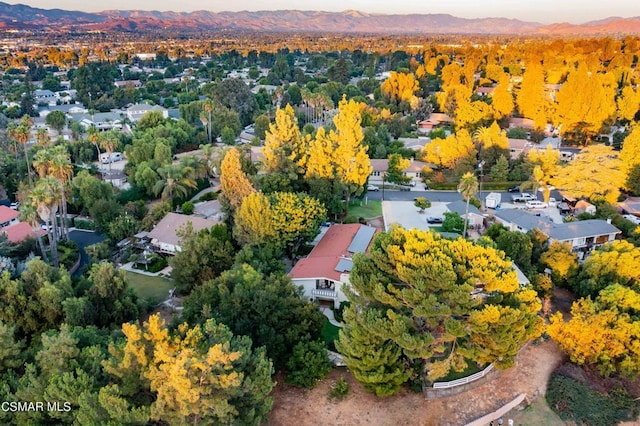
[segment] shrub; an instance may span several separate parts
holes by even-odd
[[[562,420],[569,421],[579,424],[598,426],[605,426],[614,425],[622,421],[634,419],[640,407],[639,403],[635,401],[621,388],[613,389],[608,395],[604,395],[594,390],[587,385],[581,382],[554,372],[550,378],[546,396],[549,407],[557,413]]]
[[[329,397],[333,399],[342,399],[348,394],[349,390],[349,386],[346,380],[342,377],[333,384],[331,388],[329,393]]]
[[[182,213],[186,215],[190,215],[193,214],[194,210],[194,205],[192,202],[188,201],[184,203],[183,203],[181,207]]]
[[[218,193],[216,192],[208,192],[199,197],[197,201],[199,202],[215,200],[218,198]]]
[[[74,221],[74,224],[75,228],[80,229],[91,230],[95,230],[95,225],[93,221],[89,220],[81,219],[77,219],[77,217]]]
[[[294,346],[293,352],[287,363],[287,367],[289,371],[286,381],[296,386],[311,388],[315,387],[318,381],[326,377],[326,374],[332,369],[332,364],[328,358],[327,350],[322,341],[307,341],[305,342],[300,342]]]
[[[337,322],[343,322],[343,315],[344,311],[347,307],[351,305],[351,303],[347,301],[342,301],[337,309],[334,309],[334,316]]]
[[[163,269],[168,265],[167,260],[163,257],[156,255],[149,259],[148,263],[145,267],[145,263],[139,263],[135,264],[135,268],[153,273],[157,273]]]
[[[343,222],[345,224],[351,224],[358,223],[358,218],[354,216],[351,215],[344,217]]]

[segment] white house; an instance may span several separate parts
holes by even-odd
[[[177,234],[179,230],[187,225],[187,223],[191,223],[192,228],[195,232],[209,228],[219,223],[218,221],[211,220],[193,216],[189,216],[175,213],[168,213],[154,228],[153,230],[148,233],[148,237],[151,241],[152,246],[161,253],[175,255],[175,253],[181,251],[180,238]]]
[[[423,169],[426,167],[435,168],[435,166],[431,164],[411,159],[408,167],[403,170],[403,175],[411,178],[410,183],[414,184],[421,181]],[[371,163],[373,171],[369,177],[369,183],[374,184],[381,184],[383,179],[384,173],[386,173],[388,169],[389,159],[372,159]]]
[[[163,107],[155,105],[143,104],[135,104],[126,109],[126,114],[128,118],[131,122],[136,122],[140,120],[145,114],[151,111],[161,111],[163,118],[168,118],[169,114],[167,109]]]
[[[573,252],[577,252],[581,258],[596,248],[604,244],[614,241],[616,237],[621,231],[611,224],[609,220],[603,220],[595,219],[563,223],[557,224],[542,216],[536,216],[523,210],[501,210],[496,212],[495,216],[498,222],[506,226],[509,230],[518,231],[525,233],[536,228],[548,236],[551,241],[556,241],[570,244]]]
[[[352,260],[353,253],[362,253],[367,250],[377,229],[365,225],[355,224],[338,224],[330,227],[307,257],[299,260],[289,273],[295,286],[303,286],[304,295],[311,300],[320,300],[332,302],[335,307],[339,307],[340,303],[347,300],[343,291],[343,286],[349,284],[349,276],[353,265]]]

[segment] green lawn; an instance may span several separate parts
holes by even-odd
[[[520,411],[513,410],[505,417],[513,418],[515,425],[522,426],[536,426],[540,425],[555,426],[561,426],[567,424],[562,421],[558,415],[550,409],[544,397],[538,397],[531,405]]]
[[[128,271],[124,271],[130,287],[134,290],[139,297],[148,301],[152,304],[157,304],[167,299],[169,290],[176,285],[170,280],[166,278],[157,276],[149,276]]]
[[[325,319],[321,333],[324,340],[326,344],[329,349],[335,351],[334,341],[339,338],[339,332],[340,328],[335,326],[330,323],[328,319]]]
[[[361,217],[369,219],[382,216],[382,210],[381,201],[372,201],[370,200],[366,205],[364,201],[350,202],[349,211],[349,216]]]

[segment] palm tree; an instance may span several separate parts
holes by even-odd
[[[53,150],[51,161],[49,168],[50,175],[59,180],[61,185],[61,202],[62,208],[61,228],[61,233],[67,240],[68,238],[67,205],[66,188],[73,176],[73,168],[68,151],[62,146],[56,146]]]
[[[33,230],[36,235],[37,244],[40,249],[43,260],[48,263],[48,259],[42,237],[40,230],[40,219],[41,219],[35,206],[30,202],[21,203],[19,210],[20,216],[20,220],[26,222],[30,224]]]
[[[57,179],[50,177],[40,179],[31,192],[30,197],[32,203],[36,206],[38,214],[42,220],[46,223],[48,230],[51,255],[54,267],[58,268],[59,264],[57,245],[57,226],[55,218],[58,210],[58,206],[60,201],[61,185]]]
[[[202,106],[203,112],[200,117],[204,125],[207,126],[207,130],[208,142],[212,144],[212,112],[214,108],[213,102],[208,99],[202,102]]]
[[[17,126],[13,125],[9,127],[8,131],[8,135],[13,139],[23,145],[24,152],[27,165],[28,178],[31,185],[33,184],[30,162],[28,156],[28,152],[27,145],[31,135],[31,128],[34,122],[32,118],[26,115],[25,114]]]
[[[38,129],[36,133],[36,144],[39,146],[46,146],[50,144],[51,140],[48,133],[45,129]]]
[[[467,172],[462,176],[457,189],[459,193],[461,193],[466,200],[466,208],[464,222],[463,236],[466,237],[466,234],[468,222],[468,215],[470,200],[477,192],[479,186],[477,177],[471,172]]]
[[[208,168],[205,163],[204,160],[193,155],[189,155],[181,158],[180,165],[183,169],[188,167],[192,169],[192,177],[195,179],[201,179],[207,177],[208,173]]]
[[[196,188],[197,184],[193,179],[193,170],[189,167],[183,167],[176,165],[170,165],[166,167],[158,169],[158,173],[160,178],[156,183],[153,188],[154,193],[157,195],[161,193],[162,200],[170,200],[172,203],[174,195],[185,197],[188,193],[188,188]]]
[[[87,130],[87,137],[88,141],[92,143],[96,148],[98,156],[98,162],[100,162],[100,158],[101,154],[99,144],[99,132],[97,128],[95,125],[91,125]]]

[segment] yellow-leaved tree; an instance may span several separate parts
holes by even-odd
[[[571,70],[567,79],[558,92],[556,96],[554,119],[554,124],[559,127],[562,134],[569,132],[576,132],[585,136],[585,144],[588,144],[592,136],[600,131],[606,121],[616,115],[615,95],[616,83],[611,74],[605,74],[588,71],[586,65],[580,64],[577,69]]]
[[[245,197],[235,215],[233,232],[237,241],[244,245],[248,244],[250,245],[257,244],[272,238],[275,234],[275,230],[273,225],[271,204],[268,198],[261,192],[254,192]]]
[[[302,137],[297,122],[295,112],[289,103],[284,109],[278,109],[276,112],[275,122],[269,125],[269,129],[265,134],[265,144],[263,150],[264,159],[262,161],[263,170],[268,174],[275,173],[279,173],[295,177],[299,171],[299,164],[307,150],[308,139]]]
[[[226,326],[217,324],[213,319],[191,328],[184,322],[171,334],[159,314],[155,314],[141,327],[134,324],[123,324],[122,329],[126,341],[109,346],[110,358],[103,362],[104,370],[114,378],[116,393],[137,402],[142,401],[150,406],[150,419],[174,424],[245,424],[265,421],[273,400],[267,396],[273,387],[271,362],[267,359],[263,348],[252,350],[250,338],[235,338]]]
[[[308,152],[302,162],[306,166],[305,179],[314,178],[327,178],[331,179],[335,176],[334,153],[334,144],[329,135],[326,134],[325,130],[322,126],[318,130],[314,139],[309,144]]]
[[[617,100],[618,120],[625,120],[629,122],[634,122],[636,115],[640,109],[640,91],[636,90],[630,85],[623,87],[620,95]]]
[[[518,109],[523,116],[534,120],[534,127],[539,130],[544,128],[547,123],[547,115],[548,101],[544,89],[544,85],[545,81],[542,67],[539,62],[533,61],[529,61],[520,87],[516,97]]]
[[[622,171],[626,182],[631,172],[634,167],[640,165],[640,125],[635,125],[630,133],[624,140],[622,148],[619,157],[622,163]]]
[[[332,142],[334,147],[333,156],[336,177],[345,188],[346,212],[348,216],[350,195],[361,190],[366,182],[373,169],[366,147],[363,143],[363,134],[361,124],[361,105],[353,100],[347,101],[345,96],[339,104],[339,111],[333,120],[336,129],[329,132],[329,138]]]
[[[423,152],[423,157],[424,161],[431,163],[439,167],[450,169],[454,169],[461,160],[475,154],[475,150],[473,141],[468,131],[463,129],[445,138],[436,138],[426,145]]]
[[[237,149],[233,148],[225,152],[221,165],[221,173],[220,177],[222,196],[221,201],[229,206],[233,212],[241,205],[244,198],[256,190],[247,176],[242,170],[240,159],[240,153]]]
[[[499,78],[499,82],[491,94],[493,114],[495,118],[499,120],[504,117],[509,116],[513,113],[514,107],[513,95],[509,89],[509,77],[503,73]]]
[[[236,213],[235,220],[234,234],[241,243],[250,245],[264,243],[269,243],[284,249],[289,253],[293,253],[301,243],[312,240],[318,234],[320,225],[326,218],[326,209],[320,201],[303,193],[275,192],[267,195],[257,192],[246,197]]]
[[[473,139],[478,143],[482,144],[482,149],[488,149],[492,147],[496,147],[502,149],[509,149],[507,133],[500,128],[496,121],[494,121],[489,127],[481,127],[476,130],[473,135]]]
[[[382,93],[391,103],[398,104],[402,102],[412,103],[411,102],[419,88],[419,82],[412,73],[401,73],[392,71],[387,79],[381,84],[380,88]]]
[[[618,153],[611,147],[603,145],[593,145],[585,148],[577,155],[575,160],[560,168],[552,182],[555,186],[570,196],[576,198],[588,198],[592,200],[603,200],[612,204],[616,203],[622,187],[625,185],[625,176],[622,170],[623,163],[618,157]]]

